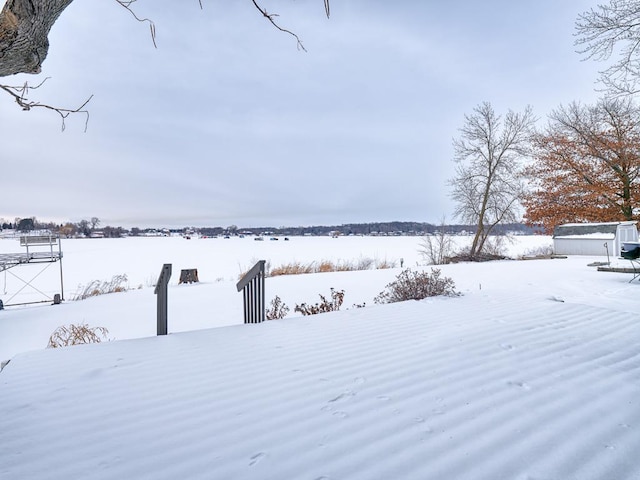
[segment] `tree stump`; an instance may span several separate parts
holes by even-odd
[[[197,269],[182,269],[181,272],[179,280],[179,284],[186,283],[195,283],[199,282]]]

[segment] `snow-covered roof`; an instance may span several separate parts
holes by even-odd
[[[554,234],[553,239],[575,239],[598,240],[611,240],[615,239],[615,233],[607,232],[598,232],[582,233],[563,234],[562,232],[558,234]]]
[[[613,226],[622,225],[634,225],[638,222],[634,221],[617,221],[615,222],[593,222],[587,223],[583,222],[575,223],[567,223],[558,226],[576,227],[587,226],[608,226],[615,225]]]
[[[566,239],[578,239],[576,238],[599,240],[610,240],[614,239],[619,226],[635,226],[636,221],[626,221],[624,222],[585,223],[572,223],[559,225],[554,228],[553,237],[555,239],[561,238]]]
[[[480,293],[457,298],[379,306],[321,315],[148,338],[18,354],[0,374],[0,478],[7,479],[306,479],[517,479],[523,478],[640,479],[640,387],[639,317],[614,308],[567,302],[555,297],[535,297],[522,291],[491,300]]]

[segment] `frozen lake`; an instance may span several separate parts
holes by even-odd
[[[254,241],[253,237],[209,238],[155,237],[132,237],[117,239],[65,239],[61,240],[64,297],[69,300],[84,286],[95,280],[106,281],[117,275],[126,275],[131,289],[150,287],[154,285],[164,263],[173,264],[172,284],[177,284],[180,270],[194,268],[198,270],[200,282],[236,282],[240,274],[263,258],[273,266],[298,262],[304,264],[325,260],[335,262],[356,262],[360,259],[371,259],[374,263],[393,263],[399,268],[401,259],[405,267],[424,265],[425,261],[420,252],[422,237],[353,236],[336,238],[326,237],[289,237],[288,242],[282,237],[277,240]],[[31,301],[42,296],[24,283],[37,276],[33,282],[34,286],[51,297],[60,290],[60,264],[51,264],[43,270],[43,265],[21,266],[2,273],[0,280],[0,298],[7,304]],[[507,255],[516,256],[537,247],[551,245],[550,236],[520,236],[507,245]],[[0,253],[18,253],[24,251],[17,239],[0,239]],[[460,249],[469,243],[472,237],[452,237]]]

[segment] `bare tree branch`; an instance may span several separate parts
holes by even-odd
[[[28,99],[29,92],[42,86],[50,77],[46,77],[39,85],[31,86],[26,82],[21,86],[16,86],[0,85],[0,89],[6,92],[13,97],[17,104],[25,111],[29,111],[33,108],[42,108],[54,111],[60,115],[61,119],[61,128],[63,132],[66,127],[65,120],[69,115],[77,113],[83,114],[86,116],[84,132],[88,131],[89,111],[85,108],[92,98],[93,94],[83,103],[79,107],[72,109],[60,108],[34,101]]]
[[[0,12],[0,77],[23,73],[40,73],[42,63],[47,56],[49,45],[47,37],[52,26],[64,10],[74,0],[7,0]],[[26,83],[19,87],[0,84],[0,89],[10,95],[23,110],[28,111],[36,107],[48,109],[58,113],[62,120],[62,130],[65,131],[65,120],[71,113],[82,113],[86,114],[85,132],[87,128],[90,113],[84,109],[94,95],[89,97],[81,106],[75,109],[60,108],[27,99],[29,91],[40,87],[46,80],[34,87]],[[114,0],[121,6],[127,10],[137,21],[148,24],[153,44],[157,49],[155,24],[151,19],[138,16],[132,7],[137,0]],[[279,25],[276,21],[277,14],[270,14],[254,0],[250,1],[275,28],[294,37],[300,50],[307,51],[297,34]],[[325,15],[330,16],[330,0],[324,0]],[[202,0],[198,0],[199,7],[203,8]]]
[[[269,22],[277,29],[294,37],[296,40],[298,48],[306,52],[306,49],[302,43],[298,35],[289,30],[282,27],[273,19],[279,15],[277,14],[270,14],[254,0],[251,1],[254,5]],[[325,10],[327,7],[327,0],[325,0]]]
[[[584,54],[586,59],[593,59],[599,61],[609,60],[617,50],[618,55],[616,60],[607,68],[600,72],[600,81],[607,95],[615,97],[630,95],[640,92],[640,0],[610,0],[609,5],[601,5],[580,15],[576,22],[576,36],[575,45],[579,48],[578,53]]]
[[[155,48],[157,48],[156,40],[156,36],[155,23],[151,19],[147,18],[141,18],[135,13],[131,7],[137,0],[116,0],[116,2],[129,11],[132,16],[139,22],[144,23],[148,23],[150,30],[152,41]],[[200,7],[202,10],[202,5],[201,0],[199,0]]]

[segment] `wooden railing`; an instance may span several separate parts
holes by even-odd
[[[262,323],[265,319],[265,260],[259,260],[243,277],[236,285],[238,292],[243,291],[244,303],[244,323]]]

